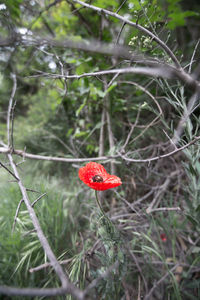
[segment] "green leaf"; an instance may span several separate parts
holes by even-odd
[[[171,13],[167,16],[171,19],[168,23],[167,26],[168,28],[173,30],[174,29],[179,26],[183,26],[185,25],[185,21],[186,17],[193,16],[198,16],[198,13],[190,11],[180,12],[182,11],[179,11]]]
[[[84,98],[84,101],[76,111],[75,115],[76,113],[76,117],[78,117],[80,113],[87,103],[87,98]]]
[[[22,0],[11,0],[7,1],[3,1],[6,2],[6,6],[8,9],[12,18],[15,19],[19,19],[20,17],[21,12],[20,9],[20,5],[22,2]]]
[[[76,138],[82,137],[88,134],[88,132],[84,131],[78,131],[80,132],[76,132],[74,135],[74,137],[78,137]]]
[[[115,82],[106,90],[106,94],[110,92],[112,90],[117,86],[117,82]]]
[[[186,216],[191,223],[195,226],[198,226],[199,224],[199,222],[192,216],[187,214]]]
[[[66,137],[69,137],[72,133],[74,130],[74,128],[70,128],[67,132]]]
[[[114,0],[108,0],[110,1],[106,0],[97,0],[93,2],[93,5],[97,6],[101,8],[105,8],[105,9],[107,8],[108,10],[111,6],[113,7],[117,7],[119,5],[118,1]]]

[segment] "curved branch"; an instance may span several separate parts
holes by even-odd
[[[72,0],[72,1],[81,5],[85,7],[89,8],[98,12],[99,13],[108,15],[116,18],[125,23],[138,29],[144,33],[145,34],[150,36],[155,41],[160,45],[173,61],[175,65],[178,69],[182,67],[176,57],[170,49],[163,41],[150,31],[146,28],[123,17],[118,14],[105,9],[100,8],[86,3],[78,0]]]

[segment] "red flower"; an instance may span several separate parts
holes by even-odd
[[[121,180],[118,176],[108,174],[105,169],[102,165],[95,162],[90,162],[83,167],[79,169],[79,178],[87,185],[91,188],[97,190],[101,191],[116,187],[122,184]]]
[[[160,233],[160,237],[164,243],[165,241],[166,243],[167,239],[166,234],[162,233],[161,235]]]

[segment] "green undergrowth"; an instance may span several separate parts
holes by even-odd
[[[47,262],[48,260],[37,237],[36,233],[33,229],[33,225],[24,203],[22,203],[13,231],[12,229],[17,206],[21,199],[21,195],[17,183],[13,181],[10,175],[8,175],[1,168],[0,173],[1,179],[0,188],[1,192],[0,211],[0,226],[1,230],[0,239],[0,284],[22,287],[50,287],[61,285],[51,268],[45,268],[37,272],[31,272],[31,269]],[[73,185],[68,182],[67,184],[55,177],[40,176],[36,173],[32,164],[26,163],[26,168],[23,164],[18,168],[24,171],[20,172],[24,186],[28,189],[27,193],[31,202],[35,201],[40,195],[45,194],[34,206],[35,211],[43,231],[49,242],[58,260],[73,260],[73,256],[77,254],[77,240],[80,239],[79,232],[88,226],[84,216],[86,210],[85,206],[81,204],[79,193],[80,188],[77,184]],[[21,299],[19,296],[14,299]]]
[[[94,191],[84,186],[78,179],[77,169],[67,167],[68,173],[59,177],[59,166],[54,177],[40,171],[47,166],[33,162],[26,162],[18,167],[21,177],[26,188],[36,191],[27,191],[31,202],[35,201],[40,195],[46,193],[35,205],[34,208],[42,228],[58,260],[64,262],[63,267],[70,278],[79,288],[83,289],[96,279],[100,278],[89,293],[90,299],[111,299],[115,300],[124,299],[125,292],[133,299],[137,299],[139,293],[144,296],[148,294],[154,286],[153,282],[159,283],[152,293],[153,297],[158,293],[167,296],[170,300],[185,299],[196,299],[200,294],[198,272],[198,267],[200,262],[199,231],[199,184],[200,170],[198,160],[199,153],[198,146],[194,145],[186,151],[187,159],[184,163],[185,173],[177,199],[177,184],[173,185],[165,191],[160,199],[162,207],[180,207],[181,211],[161,211],[147,214],[148,200],[141,205],[137,206],[131,210],[124,201],[125,193],[123,185],[115,192],[111,191],[101,192],[101,202],[108,219],[103,215],[96,204]],[[35,233],[24,203],[22,203],[13,232],[12,231],[15,213],[21,196],[18,186],[6,172],[0,169],[1,180],[0,185],[1,194],[0,209],[0,226],[1,230],[0,241],[0,284],[21,287],[55,287],[61,285],[52,268],[48,267],[32,272],[37,267],[48,261]],[[71,296],[55,298],[73,300]],[[14,297],[9,299],[21,299],[21,297]],[[43,298],[33,297],[38,300]],[[141,172],[139,166],[137,171]]]

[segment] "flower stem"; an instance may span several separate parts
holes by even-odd
[[[95,193],[97,204],[101,212],[103,219],[104,217],[104,221],[101,225],[105,228],[106,233],[104,237],[104,239],[106,235],[107,239],[112,240],[113,242],[117,240],[119,243],[119,235],[118,231],[115,227],[115,226],[108,216],[105,213],[102,207],[98,196],[98,193],[95,189]]]
[[[108,219],[104,212],[99,200],[98,195],[97,189],[96,191],[95,189],[95,194],[97,203],[100,210],[104,217]]]
[[[113,226],[113,224],[109,217],[106,215],[100,203],[100,201],[98,197],[98,193],[96,189],[95,191],[95,194],[97,203],[100,210],[103,216],[108,222],[110,224]]]

